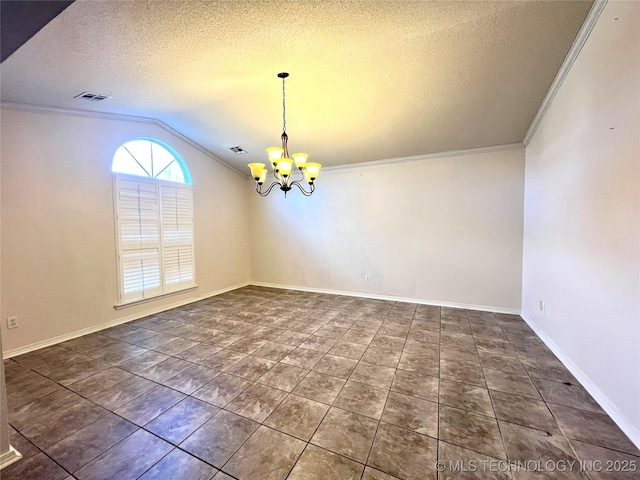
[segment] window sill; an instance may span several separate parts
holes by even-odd
[[[117,310],[123,309],[129,307],[161,299],[167,297],[179,294],[197,289],[199,286],[198,284],[194,284],[194,285],[187,287],[174,291],[142,299],[119,303],[115,304],[114,307]]]

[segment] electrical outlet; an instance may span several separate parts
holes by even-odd
[[[7,328],[10,329],[17,328],[18,326],[18,318],[17,316],[7,317]]]
[[[370,275],[365,275],[365,282],[369,283],[371,280],[371,279]]]
[[[540,300],[539,303],[539,309],[544,315],[546,312],[546,306],[543,300]]]

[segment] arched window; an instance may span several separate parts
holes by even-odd
[[[191,184],[191,179],[188,168],[180,156],[169,146],[153,139],[141,138],[126,143],[118,148],[114,156],[112,167],[112,171],[115,172],[176,182]]]
[[[127,142],[117,149],[113,157],[112,170],[114,174],[114,195],[118,249],[117,256],[119,293],[118,304],[123,305],[182,290],[195,287],[195,274],[191,177],[186,164],[179,154],[169,146],[154,139],[142,138]]]

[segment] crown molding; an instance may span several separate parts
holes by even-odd
[[[160,120],[154,118],[85,110],[42,106],[21,103],[5,102],[0,102],[0,107],[14,110],[35,112],[59,115],[90,117],[122,121],[130,121],[155,125],[174,135],[209,157],[235,173],[247,178],[251,178],[251,176],[227,163],[199,144]],[[361,162],[350,163],[323,167],[323,172],[389,164],[421,161],[441,158],[519,149],[524,148],[523,142],[514,143],[431,153]]]
[[[401,157],[362,162],[358,162],[331,166],[323,167],[322,171],[329,171],[390,164],[421,161],[442,158],[503,151],[525,148],[522,143],[512,143],[499,145],[479,147],[467,149],[455,150]]]
[[[172,127],[160,120],[155,118],[113,113],[45,106],[20,103],[8,102],[0,102],[0,107],[12,110],[42,113],[57,115],[98,118],[111,120],[144,123],[155,125],[170,133],[234,173],[246,177],[245,173],[237,169],[219,158],[207,149]]]
[[[567,55],[564,60],[560,68],[530,126],[522,142],[525,147],[528,146],[551,104],[588,38],[606,5],[609,0],[595,0]]]

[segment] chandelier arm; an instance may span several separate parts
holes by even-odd
[[[312,183],[310,186],[310,191],[308,192],[306,191],[300,183],[301,182],[293,182],[292,185],[296,185],[305,196],[311,196],[314,190],[313,185]]]
[[[265,197],[270,193],[274,186],[279,185],[281,185],[277,182],[273,182],[265,192],[261,191],[261,185],[257,184],[256,185],[256,192],[263,197]]]
[[[305,180],[304,174],[302,169],[300,168],[298,168],[298,170],[301,175],[301,176],[300,180],[295,181],[297,182],[301,182]]]
[[[273,173],[273,175],[276,180],[277,183],[282,186],[284,183],[284,177],[280,174],[277,171],[274,166]]]

